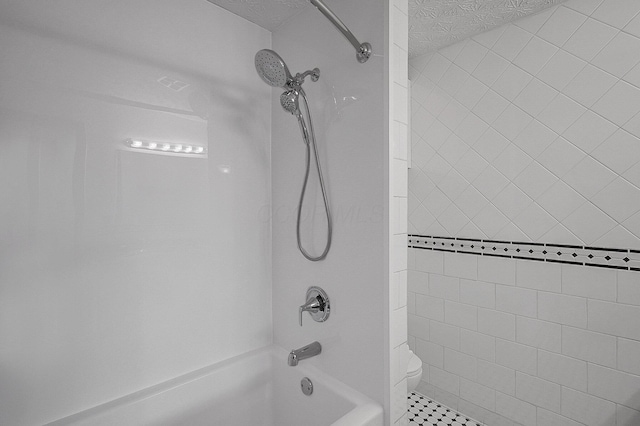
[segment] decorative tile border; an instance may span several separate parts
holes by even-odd
[[[623,270],[640,271],[640,250],[581,246],[544,243],[520,242],[489,240],[431,236],[408,234],[408,247],[412,248],[488,256],[579,265],[618,269]]]

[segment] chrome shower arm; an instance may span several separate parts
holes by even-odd
[[[353,46],[356,50],[356,55],[358,62],[363,63],[368,60],[372,53],[372,47],[368,42],[360,43],[344,23],[324,4],[322,0],[309,0],[311,4],[317,8],[347,39]]]

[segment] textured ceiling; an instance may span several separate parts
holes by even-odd
[[[532,14],[559,3],[565,0],[409,0],[409,56],[414,57],[432,51],[474,35],[491,29],[516,19]]]
[[[310,3],[306,0],[207,0],[268,30],[273,31],[280,25],[307,7],[312,7]]]
[[[414,57],[437,49],[527,15],[532,14],[559,3],[565,0],[409,0],[409,56]],[[311,5],[307,0],[207,0],[270,31],[274,31],[281,24]],[[325,0],[326,5],[330,7],[335,0]],[[321,15],[317,19],[324,19]]]

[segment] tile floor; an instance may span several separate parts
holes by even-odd
[[[410,423],[413,424],[428,426],[432,425],[441,426],[482,426],[481,423],[460,414],[439,403],[435,402],[420,394],[412,391],[408,396],[408,418]]]

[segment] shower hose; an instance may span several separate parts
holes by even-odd
[[[308,129],[301,112],[298,116],[298,120],[306,148],[306,170],[298,206],[296,231],[298,248],[304,257],[311,261],[319,261],[325,259],[330,249],[332,240],[332,218],[324,181],[321,168],[309,106],[305,92],[300,88],[300,93],[304,101],[304,109],[308,124]],[[305,196],[310,170],[311,146],[313,148],[318,177],[324,202],[325,212],[327,220],[327,235],[325,248],[319,256],[315,257],[308,253],[303,246],[301,240],[300,231],[302,207]]]

